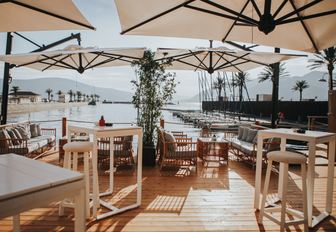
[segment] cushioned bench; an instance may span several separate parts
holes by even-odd
[[[0,128],[0,154],[11,153],[22,155],[29,157],[34,157],[39,155],[43,153],[51,148],[55,146],[56,136],[56,128],[40,128],[39,124],[27,122],[18,123],[3,125]]]
[[[260,131],[260,128],[257,129],[244,126],[240,126],[238,129],[238,135],[234,137],[230,137],[225,139],[228,140],[230,144],[230,151],[240,160],[247,161],[253,165],[255,165],[256,161],[257,145],[257,134],[259,129]],[[279,149],[279,145],[280,143],[279,139],[275,138],[272,138],[271,140],[265,141],[263,146],[264,152],[265,156],[267,152]]]

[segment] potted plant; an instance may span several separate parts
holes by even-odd
[[[143,128],[143,164],[147,166],[154,166],[156,158],[155,155],[155,147],[156,131],[161,113],[162,107],[168,102],[172,100],[176,85],[174,80],[175,74],[165,72],[165,68],[171,64],[170,60],[155,61],[154,58],[155,53],[149,50],[146,50],[142,58],[133,62],[132,66],[136,67],[137,80],[131,81],[135,88],[135,93],[133,97],[132,102],[138,111],[137,125]]]

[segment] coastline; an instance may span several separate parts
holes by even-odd
[[[28,113],[33,112],[45,111],[53,109],[60,109],[74,107],[79,107],[88,105],[88,102],[74,102],[68,103],[70,102],[64,103],[55,102],[52,102],[48,103],[33,103],[13,104],[8,104],[8,115],[11,116]]]

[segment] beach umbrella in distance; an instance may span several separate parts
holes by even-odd
[[[336,38],[335,34],[336,28],[336,0],[271,0],[177,0],[173,1],[169,0],[115,0],[121,25],[122,30],[121,34],[161,36],[193,38],[223,41],[234,41],[250,43],[310,52],[316,52],[332,46],[336,44]]]
[[[93,29],[94,28],[81,13],[71,0],[0,0],[0,32],[29,31],[58,30]]]
[[[48,51],[20,54],[4,55],[0,56],[0,60],[8,63],[16,65],[16,67],[26,67],[42,71],[51,70],[60,70],[62,69],[75,70],[81,73],[88,69],[99,67],[125,66],[130,64],[133,60],[136,60],[142,58],[144,54],[145,48],[83,48],[77,45],[71,45],[62,50]]]
[[[294,58],[302,57],[304,55],[284,54],[280,54],[274,53],[233,50],[223,47],[212,48],[206,47],[208,48],[183,49],[171,48],[158,48],[155,57],[156,60],[171,59],[172,63],[173,64],[166,69],[177,70],[183,70],[206,71],[211,74],[215,71],[242,72],[263,66],[267,66],[274,63]]]

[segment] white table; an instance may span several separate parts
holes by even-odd
[[[18,215],[22,212],[35,208],[44,206],[52,202],[61,200],[67,197],[75,197],[76,206],[75,209],[75,232],[85,231],[85,187],[84,178],[82,174],[65,169],[46,163],[13,154],[5,154],[0,156],[0,218],[14,216],[14,231],[19,231],[20,224]]]
[[[143,137],[142,128],[140,127],[115,128],[111,127],[88,127],[68,125],[68,141],[71,142],[71,133],[78,133],[83,132],[93,136],[93,143],[94,145],[92,155],[92,159],[93,167],[97,167],[98,163],[97,146],[99,138],[110,138],[110,166],[109,187],[108,191],[101,193],[99,191],[98,179],[93,178],[93,217],[99,220],[110,216],[119,213],[141,206],[142,179],[142,141]],[[135,203],[121,208],[117,208],[110,203],[99,198],[101,197],[113,194],[113,182],[114,176],[113,165],[114,159],[113,155],[114,149],[114,137],[123,136],[130,136],[128,135],[138,136],[137,167],[137,198]],[[109,210],[109,212],[103,214],[97,215],[97,210],[100,206],[100,204]],[[97,168],[93,168],[94,176],[98,177]]]
[[[278,129],[259,130],[258,135],[257,160],[256,167],[255,190],[254,208],[260,209],[261,178],[262,172],[262,166],[263,140],[269,138],[281,138],[281,143],[280,148],[283,152],[286,148],[286,140],[288,139],[308,142],[309,154],[308,152],[307,189],[308,193],[307,197],[308,213],[308,223],[309,227],[313,227],[323,220],[325,218],[330,215],[332,210],[333,190],[334,169],[335,155],[335,143],[336,135],[333,133],[313,131],[308,131],[304,134],[302,134],[295,132],[291,129],[278,128]],[[321,143],[329,143],[328,164],[328,171],[326,205],[325,212],[322,212],[319,216],[315,217],[312,216],[313,208],[314,180],[315,174],[316,144],[320,144]],[[280,198],[281,197],[282,185],[281,187],[282,180],[279,179],[278,193]],[[280,172],[283,172],[283,166],[280,164]]]

